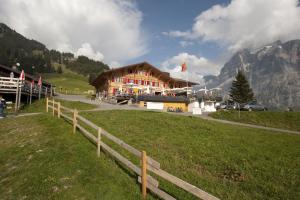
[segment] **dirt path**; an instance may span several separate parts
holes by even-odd
[[[299,134],[300,136],[300,132],[299,131],[295,131],[283,129],[277,128],[268,127],[257,125],[242,123],[236,122],[225,120],[216,119],[208,116],[200,116],[200,118],[208,120],[222,123],[227,124],[242,126],[253,128],[256,128],[261,129],[274,131],[279,132],[283,132],[293,134]]]

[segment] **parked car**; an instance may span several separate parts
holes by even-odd
[[[224,102],[222,103],[218,106],[216,108],[217,110],[221,109],[222,110],[229,110],[236,109],[236,107],[237,107],[235,103],[231,102]]]
[[[266,111],[267,109],[266,107],[260,104],[258,104],[255,102],[250,102],[246,104],[240,109],[250,111]]]

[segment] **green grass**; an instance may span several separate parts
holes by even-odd
[[[211,113],[210,116],[214,118],[227,120],[232,121],[245,123],[265,126],[267,127],[271,127],[291,130],[300,131],[300,112],[270,112],[272,111],[263,112],[251,111],[253,112],[244,111],[240,113],[240,117],[239,119],[238,111],[217,111],[219,112]]]
[[[96,105],[89,104],[77,101],[67,101],[59,99],[55,99],[56,102],[61,102],[61,106],[62,104],[63,106],[71,109],[75,109],[75,108],[80,111],[81,110],[89,110],[93,109],[97,107]],[[42,100],[37,100],[32,103],[32,105],[25,105],[25,107],[19,112],[27,112],[25,113],[32,112],[45,112],[46,108],[46,100],[44,99],[40,99]],[[51,98],[48,99],[52,100]]]
[[[71,94],[85,94],[89,90],[94,90],[93,86],[89,85],[88,80],[88,78],[81,75],[73,72],[65,68],[64,68],[62,74],[55,73],[47,74],[43,74],[44,79],[49,82],[53,83],[56,87],[56,92]]]
[[[72,126],[68,124],[62,119],[53,118],[49,115],[42,114],[36,116],[13,118],[8,118],[0,121],[0,199],[6,200],[13,199],[101,199],[113,200],[134,199],[141,199],[140,187],[136,182],[136,177],[120,168],[113,160],[103,154],[98,159],[96,155],[96,148],[80,134],[72,134]],[[148,196],[150,200],[155,198]]]
[[[222,199],[300,199],[300,193],[300,155],[300,136],[289,134],[217,123],[197,118],[172,115],[164,113],[136,111],[103,111],[82,113],[86,117],[114,135],[140,150],[146,150],[148,155],[159,161],[163,169],[177,176]],[[160,186],[178,199],[197,199],[167,182],[161,181]],[[113,147],[127,156],[129,154],[114,145]],[[128,156],[133,162],[139,163],[133,156]],[[109,141],[103,141],[111,145]]]

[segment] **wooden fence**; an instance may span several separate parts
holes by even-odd
[[[145,151],[140,151],[131,146],[118,138],[109,133],[100,127],[96,125],[90,121],[79,115],[76,109],[72,109],[62,106],[60,102],[55,102],[55,100],[49,100],[47,97],[46,102],[46,112],[48,112],[51,107],[53,116],[62,117],[67,121],[73,124],[73,133],[75,134],[77,129],[81,131],[89,140],[97,146],[97,156],[100,156],[100,150],[104,151],[130,169],[138,175],[138,181],[142,186],[142,195],[144,199],[146,199],[147,189],[149,190],[161,198],[167,200],[173,200],[177,199],[160,189],[158,180],[157,180],[147,173],[147,171],[152,172],[158,176],[179,187],[201,199],[208,200],[218,200],[218,198],[181,179],[161,169],[160,163],[155,160],[147,155]],[[110,147],[101,140],[102,135],[139,158],[140,158],[141,167],[137,166],[128,159]],[[91,133],[78,123],[80,121],[86,125],[97,131],[97,136]],[[72,114],[72,117],[67,115],[67,113]]]

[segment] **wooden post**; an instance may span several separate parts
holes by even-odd
[[[53,94],[53,90],[52,85],[51,83],[50,91],[50,95],[52,98]]]
[[[30,96],[29,103],[31,106],[32,102],[32,98],[33,86],[31,82],[30,87]]]
[[[49,110],[48,109],[49,100],[50,99],[46,98],[46,112],[48,113]]]
[[[21,81],[21,84],[19,86],[19,91],[18,104],[18,111],[20,108],[21,103],[22,89],[22,85],[23,81]]]
[[[77,124],[77,118],[78,112],[75,108],[74,110],[73,115],[73,132],[75,135]]]
[[[142,177],[142,195],[143,199],[146,199],[147,189],[147,156],[145,151],[142,151],[142,158],[141,156],[142,162],[141,161],[142,165],[141,167],[142,169],[141,179]]]
[[[52,107],[53,105],[52,112],[53,110],[52,115],[55,116],[55,101],[53,97],[53,101],[52,104],[53,102]]]
[[[17,82],[16,94],[15,105],[15,112],[19,111],[18,110],[18,101],[19,97],[18,99],[19,93],[19,79]]]
[[[45,92],[45,97],[49,96],[48,95],[48,87],[46,87]]]
[[[42,88],[41,84],[39,87],[39,91],[38,95],[39,101],[41,97],[41,86]]]
[[[58,111],[57,112],[58,118],[60,118],[61,112],[61,104],[62,103],[58,102],[58,108],[57,106]]]
[[[102,130],[99,126],[98,130],[98,134],[97,147],[97,156],[100,157],[100,152],[101,148],[100,144],[101,140],[101,130]]]

